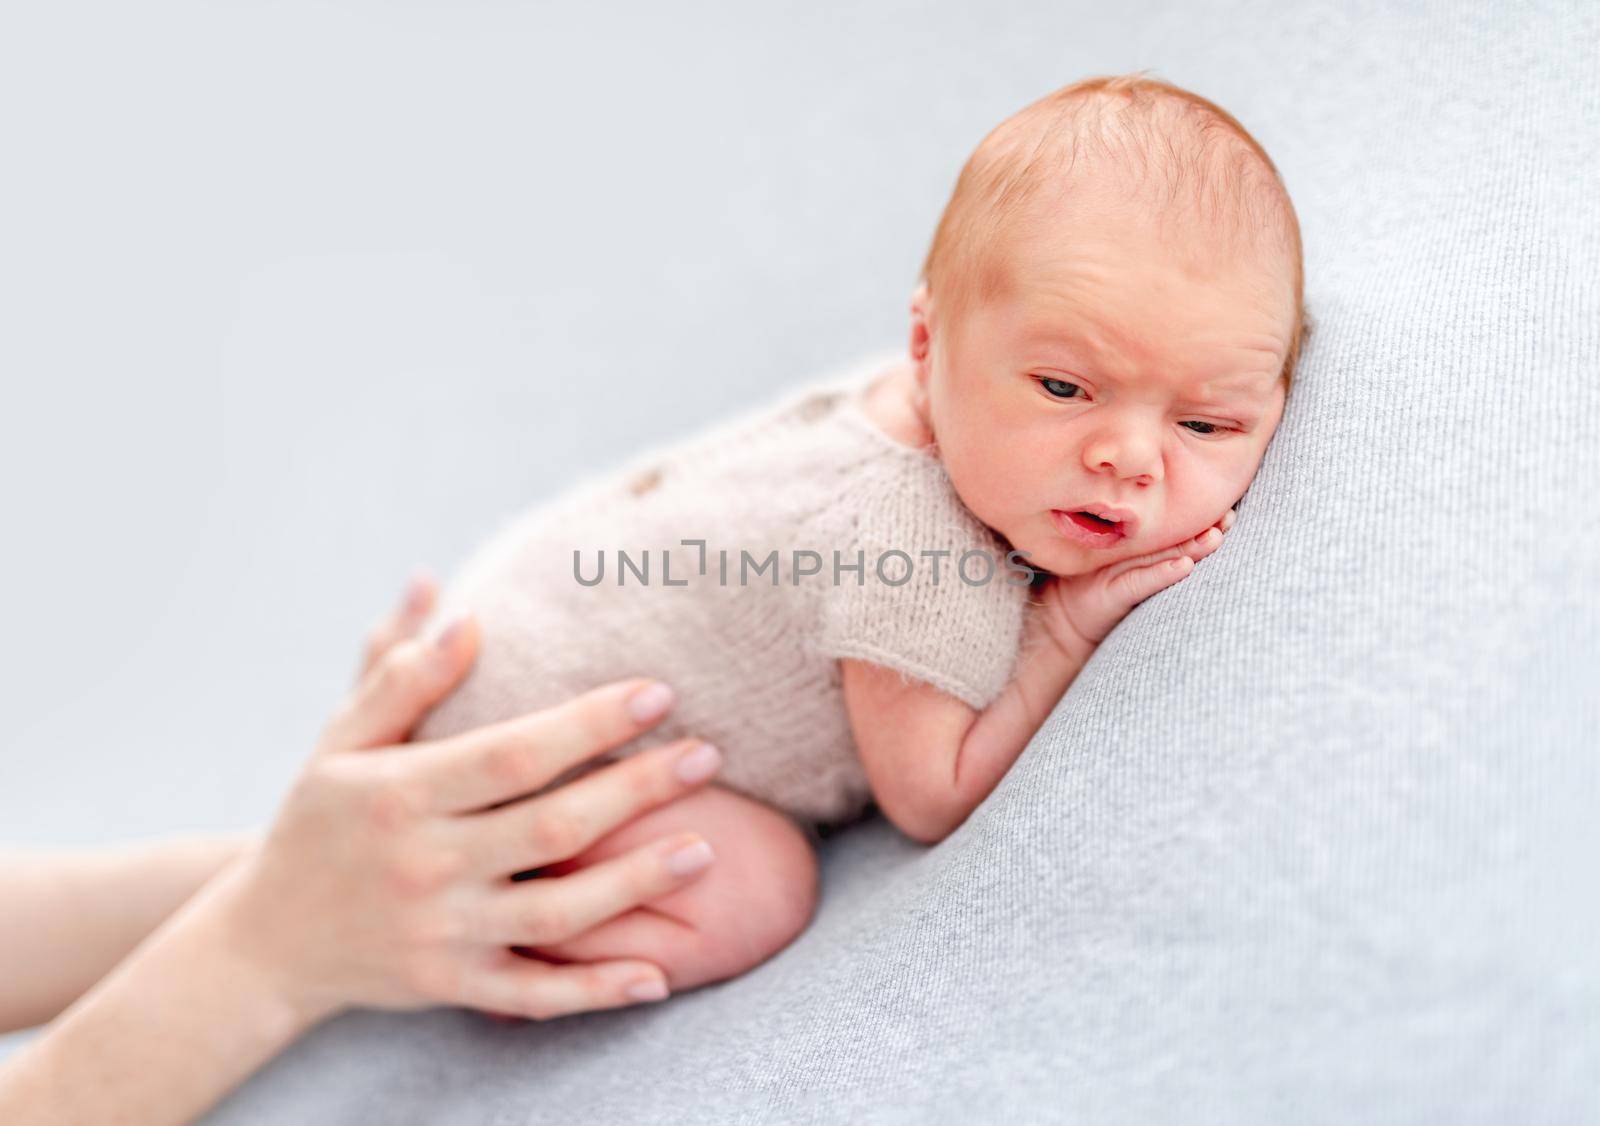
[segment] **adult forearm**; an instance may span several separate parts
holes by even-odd
[[[193,1120],[324,1015],[296,1007],[282,985],[240,955],[211,904],[220,879],[186,904],[120,964],[0,1070],[0,1121],[15,1124],[96,1122],[168,1123]]]
[[[249,838],[240,834],[184,837],[102,849],[55,852],[5,851],[0,861],[0,963],[12,968],[0,985],[0,1032],[29,1027],[52,1019],[99,980],[239,851]]]

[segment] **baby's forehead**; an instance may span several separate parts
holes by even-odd
[[[1081,271],[1078,285],[1057,276],[1049,285],[1033,285],[1023,280],[989,308],[989,339],[1006,341],[1029,356],[1028,362],[1061,361],[1065,366],[1143,382],[1149,376],[1157,383],[1198,387],[1209,393],[1269,394],[1282,365],[1292,327],[1285,295],[1245,284],[1180,286],[1164,285],[1158,274],[1136,272],[1112,280],[1093,270]]]
[[[1013,195],[1004,194],[986,201],[993,229],[1008,234],[1077,231],[1156,243],[1180,253],[1207,257],[1271,249],[1270,258],[1279,259],[1290,247],[1282,237],[1284,193],[1274,171],[1262,164],[1243,141],[1209,134],[1202,139],[1191,121],[1159,116],[1144,120],[1135,134],[1123,126],[1110,126],[1110,135],[1122,140],[1107,147],[1104,121],[1084,133],[1095,141],[1051,137],[1052,157],[1023,160],[1023,153],[1006,154],[1000,163],[1014,165],[1012,174],[1023,186]]]
[[[1254,332],[1242,323],[1234,330],[1196,331],[1192,324],[1162,336],[1160,328],[1091,315],[1066,319],[1039,318],[1022,321],[1017,331],[1006,334],[1006,343],[1031,362],[1058,363],[1071,371],[1112,375],[1121,381],[1207,396],[1266,397],[1271,391],[1282,362],[1283,340],[1271,332]]]
[[[1228,294],[1232,305],[1244,301],[1292,316],[1295,303],[1295,257],[1291,246],[1244,231],[1236,224],[1185,211],[1164,211],[1158,204],[1126,192],[1114,173],[1063,200],[1037,200],[992,243],[991,267],[1011,290],[1145,294],[1157,289],[1172,301],[1208,303],[1219,294]]]

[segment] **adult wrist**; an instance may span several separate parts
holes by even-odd
[[[254,927],[241,918],[240,904],[245,884],[247,862],[244,848],[227,869],[219,873],[187,906],[181,923],[198,949],[217,960],[221,975],[241,981],[270,1024],[291,1040],[347,1007],[345,1003],[307,979],[292,966],[277,958],[261,943]]]

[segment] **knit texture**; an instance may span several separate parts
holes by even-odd
[[[1015,661],[1027,596],[1025,573],[1005,566],[1006,545],[963,506],[937,456],[892,440],[861,411],[860,395],[895,357],[877,352],[844,369],[825,374],[771,403],[644,455],[509,522],[464,568],[441,602],[441,617],[470,608],[482,626],[483,648],[468,678],[422,725],[420,737],[438,737],[554,704],[623,676],[652,676],[672,684],[680,703],[646,738],[577,767],[551,786],[648,745],[692,734],[715,742],[726,754],[718,782],[816,824],[854,819],[871,798],[844,704],[838,658],[858,657],[928,683],[980,710],[1004,688]]]

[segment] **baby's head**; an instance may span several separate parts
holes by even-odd
[[[939,225],[912,303],[911,357],[916,373],[918,406],[959,497],[977,516],[1045,571],[1072,576],[1177,544],[1214,524],[1246,491],[1278,423],[1304,333],[1301,245],[1296,214],[1272,162],[1231,116],[1211,103],[1163,82],[1130,75],[1077,82],[1030,105],[991,131],[968,161]],[[1118,519],[1102,528],[1080,512],[1087,507]]]

